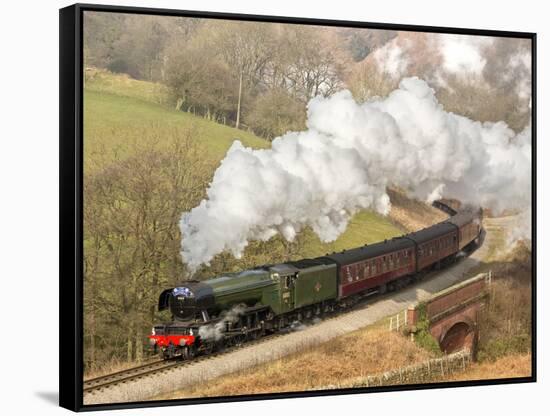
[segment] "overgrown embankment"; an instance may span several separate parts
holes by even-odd
[[[424,361],[434,356],[427,351],[417,346],[406,337],[396,332],[390,332],[385,328],[374,328],[370,327],[335,339],[316,347],[308,348],[301,352],[282,359],[196,385],[191,388],[158,397],[165,399],[173,398],[227,396],[232,395],[300,391],[315,389],[341,381],[378,373]]]
[[[480,324],[480,337],[478,357],[480,363],[489,362],[511,355],[525,355],[531,353],[532,333],[532,276],[531,253],[527,246],[520,243],[510,252],[497,257],[493,262],[481,266],[492,271],[492,282],[489,289],[490,296],[488,306],[482,317]]]

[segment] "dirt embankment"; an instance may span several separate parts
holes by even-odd
[[[424,228],[446,219],[447,215],[440,210],[418,200],[408,197],[402,190],[393,189],[388,189],[388,193],[392,206],[389,216],[392,221],[408,232],[416,231]]]

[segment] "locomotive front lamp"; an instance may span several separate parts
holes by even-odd
[[[177,287],[172,290],[172,292],[173,296],[177,296],[192,297],[194,296],[193,292],[188,288],[186,287]]]

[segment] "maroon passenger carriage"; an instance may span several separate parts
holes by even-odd
[[[454,261],[460,252],[480,245],[483,237],[483,230],[481,226],[481,211],[468,210],[458,213],[453,210],[454,215],[447,220],[419,231],[381,242],[324,256],[337,264],[338,288],[338,298],[341,302],[352,303],[357,298],[366,294],[383,293],[389,290],[397,289],[432,269]]]
[[[414,251],[414,243],[410,240],[402,238],[394,238],[394,239],[332,254],[325,256],[338,264],[338,297],[341,299],[365,292],[369,293],[384,292],[389,284],[405,276],[413,274],[416,270],[416,263]]]
[[[458,249],[461,250],[468,249],[469,246],[477,245],[477,246],[481,245],[484,234],[481,224],[481,211],[466,210],[458,213],[449,218],[446,222],[453,224],[458,228]]]

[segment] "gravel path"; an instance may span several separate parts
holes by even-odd
[[[189,385],[198,383],[259,364],[278,359],[282,357],[374,323],[385,317],[398,314],[412,304],[425,299],[433,294],[467,278],[467,272],[482,261],[493,244],[497,244],[496,230],[513,227],[517,217],[486,218],[484,222],[487,233],[484,245],[470,256],[459,263],[398,292],[374,299],[360,308],[304,328],[304,329],[254,345],[246,346],[240,349],[206,360],[176,368],[171,371],[111,388],[105,391],[84,395],[84,404],[140,401],[161,394],[184,388]]]

